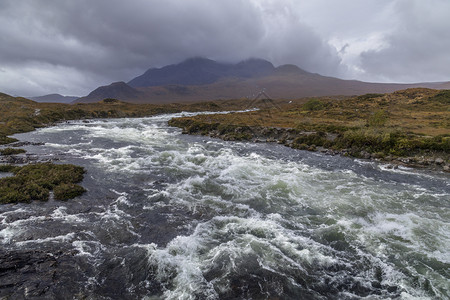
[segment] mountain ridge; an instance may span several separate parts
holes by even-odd
[[[271,63],[265,60],[253,58],[235,64],[221,63],[209,59],[198,57],[194,57],[186,60],[178,64],[174,64],[158,68],[150,68],[143,74],[129,81],[128,85],[135,88],[140,87],[146,87],[175,84],[180,85],[201,85],[214,83],[221,78],[230,77],[246,78],[270,74],[275,68]]]
[[[54,93],[53,94],[41,95],[43,96],[27,97],[30,99],[37,102],[57,103],[69,103],[81,97],[76,96],[64,96],[60,94]]]
[[[252,58],[235,64],[218,62],[207,58],[193,57],[177,64],[173,64],[158,68],[152,68],[127,82],[121,82],[99,87],[86,96],[73,101],[76,103],[95,102],[108,98],[115,98],[123,101],[139,103],[161,103],[228,99],[251,98],[263,90],[271,97],[275,99],[292,99],[306,97],[338,95],[359,95],[369,93],[386,93],[408,88],[418,87],[433,88],[446,88],[450,82],[405,84],[391,83],[373,83],[354,80],[346,80],[308,72],[292,64],[288,64],[275,67],[267,60]]]

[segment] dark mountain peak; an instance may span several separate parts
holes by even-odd
[[[196,101],[220,99],[235,99],[248,96],[250,92],[263,89],[274,99],[282,98],[287,99],[293,99],[305,97],[327,96],[334,95],[350,95],[372,93],[389,92],[419,85],[383,84],[375,84],[323,76],[305,71],[295,65],[289,64],[283,65],[276,68],[267,60],[255,58],[248,59],[235,64],[218,62],[207,58],[199,57],[194,57],[178,63],[158,68],[150,69],[140,76],[136,77],[127,84],[123,82],[116,82],[108,86],[100,87],[85,97],[79,99],[75,102],[96,102],[107,98],[111,98],[129,102],[148,103],[153,103],[187,101]]]
[[[266,60],[255,58],[250,58],[239,63],[235,65],[235,72],[238,77],[248,77],[246,78],[255,77],[259,77],[268,75],[272,73],[275,69],[272,63]]]
[[[103,98],[114,98],[114,95],[121,94],[138,94],[139,92],[121,80],[120,82],[114,82],[107,86],[101,86],[95,90],[91,92],[88,96],[93,96],[102,95]]]
[[[122,81],[118,81],[120,82],[114,82],[107,86],[101,86],[96,90],[92,92],[99,91],[106,91],[104,90],[113,91],[118,91],[132,93],[138,93],[138,91],[130,86],[124,82]]]
[[[270,62],[266,60],[257,58],[249,58],[238,63],[236,66],[241,67],[247,66],[251,67],[260,66],[258,67],[274,68],[273,64]]]
[[[282,65],[276,68],[276,72],[278,73],[295,74],[312,74],[302,69],[295,65],[291,64],[284,64],[286,65]]]
[[[213,83],[221,76],[224,71],[224,66],[212,60],[199,57],[194,57],[177,64],[170,65],[160,68],[152,68],[148,70],[142,75],[135,78],[128,82],[129,85],[133,87],[148,87],[166,85],[200,85]]]
[[[199,57],[192,57],[180,63],[166,66],[161,68],[152,68],[148,70],[142,75],[135,78],[128,83],[131,87],[146,87],[170,85],[201,85],[210,84],[215,82],[222,78],[230,77],[247,78],[258,77],[268,75],[276,69],[271,63],[265,60],[253,58],[241,62],[237,64],[221,63],[207,58]]]
[[[109,85],[105,86],[101,86],[91,92],[88,96],[77,99],[75,102],[93,102],[102,100],[108,98],[113,98],[123,100],[139,98],[143,93],[135,89],[124,82],[120,81],[121,82],[115,82]]]
[[[110,87],[125,88],[129,88],[129,87],[126,83],[122,81],[117,81],[119,82],[114,82],[109,85]]]
[[[193,58],[189,58],[178,64],[175,65],[182,66],[189,66],[194,67],[203,66],[207,66],[218,65],[219,63],[213,60],[207,58],[201,57],[191,57]]]

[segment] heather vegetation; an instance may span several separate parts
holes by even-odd
[[[343,154],[357,157],[391,159],[411,158],[419,162],[433,161],[438,157],[438,162],[444,165],[450,161],[450,90],[439,91],[421,88],[414,88],[387,94],[370,94],[354,97],[333,99],[325,97],[320,98],[300,99],[291,103],[273,105],[271,108],[236,114],[199,116],[175,119],[170,122],[171,125],[181,127],[187,133],[207,134],[227,139],[244,140],[260,139],[264,137],[271,141],[278,141],[294,148],[316,150],[320,147],[337,151]],[[279,133],[277,138],[266,129],[275,127]]]

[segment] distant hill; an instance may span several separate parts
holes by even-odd
[[[428,83],[406,84],[372,83],[334,78],[308,72],[294,65],[283,65],[275,68],[270,62],[260,59],[249,59],[236,64],[221,63],[209,59],[196,57],[189,59],[178,64],[169,65],[161,68],[152,68],[127,83],[121,82],[98,88],[85,97],[79,98],[74,102],[96,102],[106,98],[114,98],[124,101],[140,103],[161,103],[226,99],[254,98],[259,92],[263,91],[273,99],[292,99],[305,97],[339,95],[359,95],[369,93],[385,93],[408,88],[421,87],[441,89],[446,88],[450,83]]]
[[[69,103],[79,98],[80,97],[72,96],[65,96],[58,94],[49,94],[47,95],[40,96],[34,97],[27,97],[30,99],[37,102],[60,103]]]
[[[111,98],[118,99],[131,102],[145,102],[145,95],[142,91],[137,90],[123,82],[116,82],[107,86],[103,86],[99,87],[86,96],[78,99],[74,102],[80,103],[78,102],[96,102],[104,99]]]
[[[450,89],[450,82],[444,82],[446,83],[441,83],[435,88],[440,89]]]

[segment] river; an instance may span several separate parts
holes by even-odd
[[[46,144],[24,147],[29,153],[61,162],[82,165],[87,171],[82,186],[89,190],[82,196],[66,202],[51,201],[0,206],[0,246],[11,257],[15,252],[39,257],[32,266],[32,276],[17,269],[2,272],[3,277],[11,273],[23,279],[21,285],[11,286],[3,285],[0,294],[16,299],[38,292],[41,299],[111,299],[447,299],[450,294],[450,174],[404,168],[392,169],[381,163],[291,149],[278,144],[230,142],[199,136],[182,135],[180,129],[168,127],[167,122],[174,114],[146,118],[73,121],[15,136],[21,140]]]

